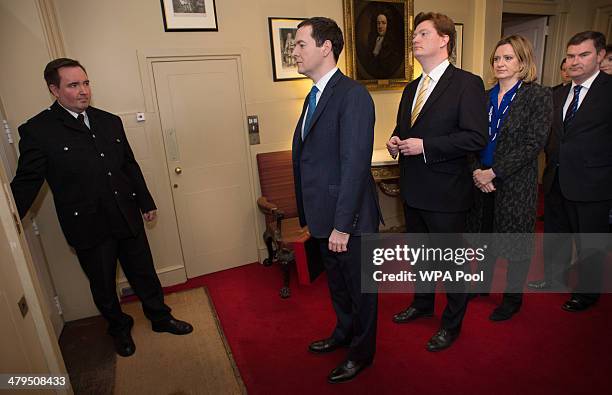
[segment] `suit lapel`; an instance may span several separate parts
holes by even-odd
[[[408,124],[410,124],[410,120],[412,115],[412,104],[416,95],[418,85],[420,81],[423,77],[423,74],[421,76],[408,85],[402,111],[403,114],[408,114]]]
[[[64,124],[68,128],[72,129],[79,132],[88,132],[87,127],[81,123],[66,110],[56,101],[51,107],[51,109]],[[90,115],[88,112],[88,117]]]
[[[419,120],[423,118],[424,114],[432,107],[436,100],[440,97],[450,84],[452,75],[454,72],[454,67],[450,63],[449,65],[435,86],[434,89],[423,106],[419,115],[415,122],[415,124],[419,122]]]
[[[565,134],[565,126],[563,120],[563,108],[568,95],[571,88],[571,84],[567,84],[567,85],[560,88],[559,89],[553,99],[555,102],[555,110],[553,116],[553,125],[560,125],[558,129],[559,133],[559,138]],[[553,126],[553,130],[555,129]]]
[[[574,117],[569,123],[578,121],[591,112],[591,108],[599,96],[599,90],[602,89],[602,92],[606,92],[605,87],[606,83],[603,79],[603,72],[600,72],[591,85],[587,92]]]
[[[315,109],[315,112],[307,130],[304,131],[304,142],[307,137],[321,115],[325,108],[327,104],[333,95],[335,85],[340,79],[343,75],[339,69],[338,69],[330,79],[325,87],[317,105]]]
[[[307,95],[304,101],[303,108],[294,133],[293,144],[294,149],[297,155],[303,143],[301,135],[303,122],[304,122],[304,118],[306,114],[306,111],[308,103],[308,97]]]

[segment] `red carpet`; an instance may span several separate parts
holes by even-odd
[[[510,321],[495,323],[489,321],[488,316],[500,299],[499,295],[476,299],[469,305],[461,336],[451,348],[439,353],[428,353],[424,347],[428,339],[438,328],[440,315],[445,303],[444,295],[438,295],[435,317],[403,325],[392,324],[391,315],[407,306],[413,297],[408,294],[383,294],[379,296],[378,348],[374,364],[351,383],[331,385],[326,382],[326,376],[344,357],[344,350],[325,355],[314,355],[307,352],[307,346],[310,341],[330,335],[334,324],[334,316],[329,299],[325,276],[321,276],[313,285],[299,287],[294,277],[291,299],[281,300],[278,295],[281,279],[278,267],[266,268],[256,263],[190,280],[189,286],[206,285],[209,290],[241,374],[250,394],[376,394],[397,393],[426,394],[560,394],[609,393],[612,358],[612,321],[610,317],[612,302],[610,295],[603,295],[596,307],[583,313],[566,313],[559,308],[568,295],[540,294],[526,294],[522,310]]]

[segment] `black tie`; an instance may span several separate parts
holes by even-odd
[[[88,128],[86,122],[85,124],[85,119],[83,114],[81,113],[82,114],[78,114],[77,119],[81,124],[87,128]]]
[[[573,98],[567,110],[564,121],[565,124],[569,123],[572,120],[576,113],[578,108],[579,98],[580,91],[582,87],[581,85],[578,85],[574,87],[574,93]]]

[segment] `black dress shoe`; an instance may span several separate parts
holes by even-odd
[[[501,305],[494,309],[489,318],[492,321],[502,321],[510,319],[515,314],[520,310],[521,305],[516,305],[506,304],[502,303]]]
[[[156,332],[166,332],[177,335],[185,335],[191,333],[193,329],[192,325],[184,321],[177,320],[172,318],[165,320],[152,322],[152,330]]]
[[[592,303],[589,303],[577,298],[573,297],[567,301],[563,304],[562,309],[569,312],[576,312],[583,311],[587,309],[592,306]]]
[[[112,335],[115,349],[117,354],[121,356],[126,357],[133,355],[135,353],[136,347],[131,335],[129,329],[127,332],[123,332],[113,336]]]
[[[425,312],[410,306],[405,310],[398,313],[393,316],[393,322],[398,323],[407,323],[421,317],[429,317],[433,316],[433,312]]]
[[[331,372],[328,376],[328,382],[333,383],[339,383],[346,382],[355,378],[358,374],[372,363],[372,360],[360,361],[346,360],[343,362],[334,369]]]
[[[532,281],[528,282],[527,286],[531,289],[539,290],[548,289],[550,288],[550,283],[545,280],[534,280],[536,281]]]
[[[341,347],[345,347],[349,344],[345,342],[340,342],[333,338],[328,338],[316,341],[311,343],[308,348],[310,352],[318,354],[332,352]]]
[[[459,333],[458,331],[451,331],[442,327],[436,334],[434,334],[427,344],[426,349],[431,352],[440,351],[449,347],[455,340],[458,337]]]

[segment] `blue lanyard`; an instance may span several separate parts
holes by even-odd
[[[494,108],[494,104],[490,103],[489,113],[488,118],[489,122],[488,123],[489,127],[488,128],[488,132],[491,142],[496,140],[501,123],[505,117],[507,112],[519,89],[522,85],[522,80],[517,87],[514,93],[511,97],[509,101],[504,106],[500,116],[497,121],[495,128],[492,129],[491,125],[492,121],[492,117]],[[502,102],[504,101],[502,97]]]

